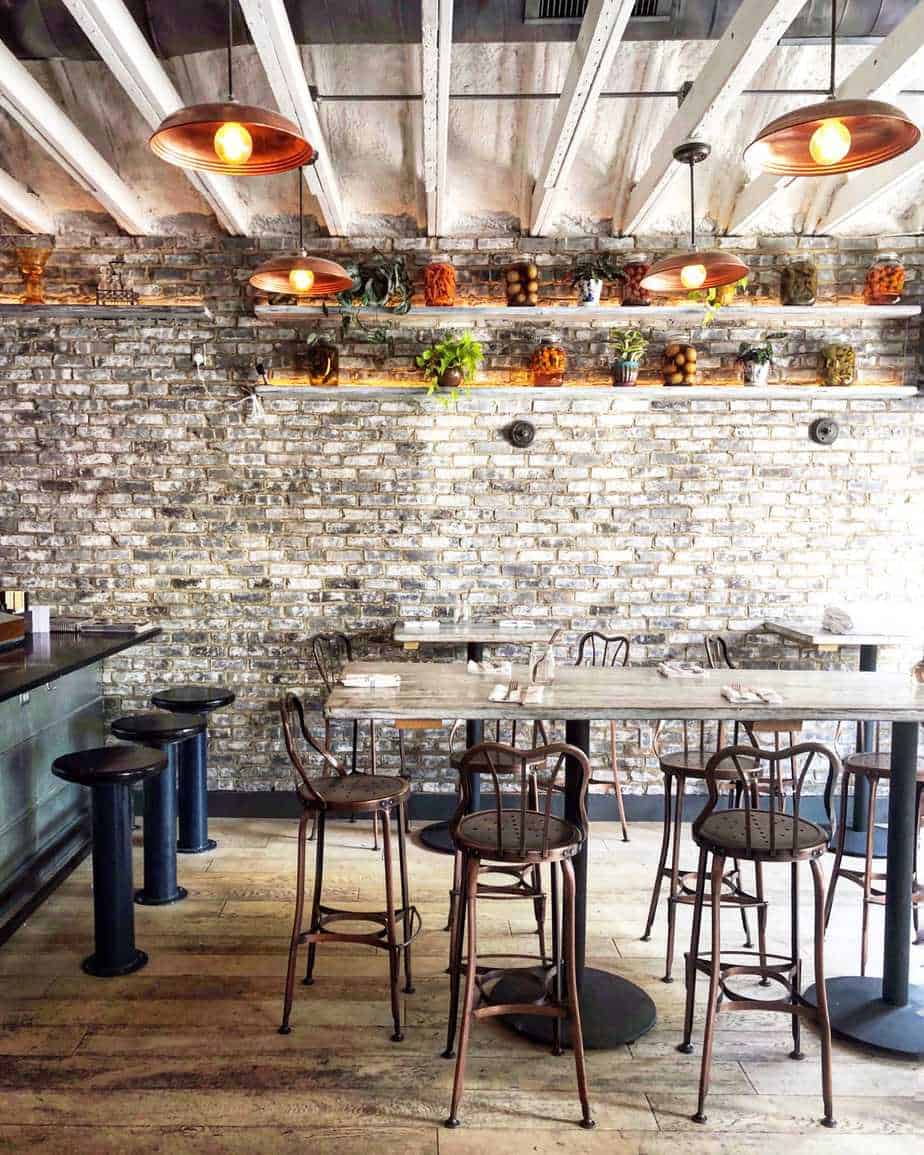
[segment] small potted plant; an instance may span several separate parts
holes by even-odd
[[[472,333],[466,332],[445,337],[416,357],[416,363],[428,380],[428,394],[439,388],[455,392],[472,382],[483,360],[482,345],[472,337]]]
[[[623,279],[624,275],[621,268],[608,255],[598,255],[588,260],[582,261],[575,265],[572,275],[572,287],[577,290],[580,306],[599,305],[604,282]]]
[[[640,330],[635,328],[612,330],[610,337],[614,358],[611,368],[613,386],[631,386],[636,384],[640,365],[649,343]]]
[[[769,334],[762,343],[741,342],[735,362],[741,371],[743,384],[747,386],[766,386],[769,381],[770,372],[774,365],[772,340],[777,338],[781,334]]]

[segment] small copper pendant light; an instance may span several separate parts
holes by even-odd
[[[149,146],[156,155],[167,162],[188,170],[213,172],[239,176],[277,174],[314,162],[316,151],[302,136],[299,127],[292,121],[274,110],[238,103],[233,94],[232,48],[233,42],[233,0],[228,0],[228,30],[227,63],[228,96],[226,101],[196,104],[182,108],[164,119],[149,139]]]
[[[788,113],[769,123],[746,149],[744,154],[755,160],[766,173],[787,176],[823,176],[845,173],[877,165],[901,155],[917,143],[921,135],[920,130],[903,110],[892,104],[870,99],[836,99],[836,44],[837,10],[836,0],[831,0],[830,70],[828,99]]]
[[[333,261],[308,255],[304,245],[303,218],[303,177],[300,169],[298,175],[299,252],[297,256],[287,255],[273,258],[259,265],[250,277],[249,282],[253,287],[268,293],[292,295],[299,297],[331,296],[346,290],[352,286],[352,278],[341,265]]]
[[[662,258],[653,264],[641,282],[641,287],[651,292],[665,294],[719,287],[735,283],[748,274],[748,267],[734,254],[719,250],[698,251],[696,247],[694,166],[707,158],[711,151],[711,146],[703,142],[691,141],[675,147],[673,154],[675,161],[689,165],[690,179],[691,251]]]

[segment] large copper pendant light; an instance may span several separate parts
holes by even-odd
[[[232,48],[233,44],[233,0],[228,0],[227,100],[184,107],[164,119],[149,139],[149,146],[162,160],[188,170],[215,172],[238,176],[277,174],[314,162],[316,152],[293,121],[272,110],[237,102],[233,94]]]
[[[677,293],[719,287],[735,283],[748,274],[748,268],[736,255],[719,250],[697,251],[695,231],[695,197],[694,166],[707,158],[711,151],[711,146],[703,142],[691,141],[675,147],[673,154],[675,161],[689,165],[690,173],[690,185],[691,251],[662,258],[653,264],[641,282],[642,288],[654,293]]]
[[[807,106],[778,118],[767,125],[745,151],[745,156],[757,162],[765,172],[785,176],[823,176],[844,173],[874,166],[899,156],[914,146],[921,137],[920,130],[902,109],[889,103],[867,99],[835,99],[837,3],[831,0],[831,30],[829,96],[827,100]]]
[[[248,280],[253,287],[268,293],[293,295],[303,297],[331,296],[351,288],[353,280],[341,265],[333,261],[308,255],[304,243],[303,218],[303,181],[300,169],[298,175],[299,250],[298,255],[288,255],[272,258],[258,266]]]

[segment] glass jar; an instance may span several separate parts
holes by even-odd
[[[650,270],[650,265],[645,258],[639,257],[623,265],[624,280],[622,282],[622,298],[621,302],[623,306],[646,306],[652,304],[652,297],[650,292],[641,286],[641,282]]]
[[[780,301],[783,306],[810,306],[815,304],[817,292],[817,269],[811,261],[799,259],[784,265],[780,274]]]
[[[436,262],[425,266],[423,272],[425,305],[433,307],[450,307],[456,304],[456,272],[453,266],[447,262]]]
[[[567,355],[564,349],[550,341],[544,341],[534,352],[531,359],[530,367],[534,386],[562,386],[567,366]]]
[[[879,255],[866,272],[863,297],[866,305],[891,305],[899,302],[905,285],[905,268],[897,253],[891,252]]]
[[[697,351],[694,346],[680,343],[670,343],[664,349],[662,355],[662,378],[665,386],[689,386],[695,384],[697,376]]]
[[[852,346],[843,344],[830,344],[823,347],[822,351],[823,383],[828,386],[842,386],[854,384],[856,378],[856,352]]]
[[[539,271],[536,265],[528,262],[517,262],[508,268],[505,275],[505,283],[506,301],[508,306],[523,307],[534,307],[538,305],[539,293]]]

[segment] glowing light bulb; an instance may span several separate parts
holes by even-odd
[[[707,276],[707,268],[702,264],[692,264],[683,266],[680,273],[680,280],[683,287],[690,290],[694,290],[700,288],[704,282]]]
[[[226,164],[237,166],[246,164],[252,154],[253,144],[251,134],[243,124],[236,122],[226,122],[219,127],[214,136],[213,143],[215,152],[219,159]]]
[[[291,269],[288,277],[289,283],[294,292],[300,294],[304,294],[310,291],[314,283],[315,279],[314,273],[311,269],[300,267],[296,267]]]
[[[811,137],[808,148],[815,163],[822,166],[834,165],[843,159],[851,148],[851,134],[846,125],[838,118],[829,118],[822,121]]]

